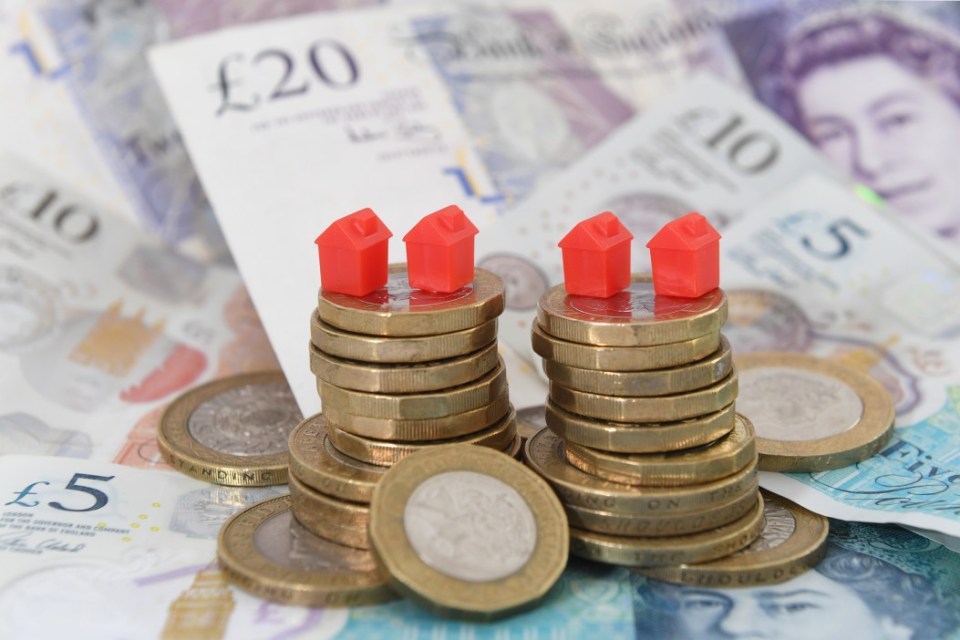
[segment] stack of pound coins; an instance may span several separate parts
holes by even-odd
[[[534,351],[542,357],[550,385],[545,410],[546,429],[529,440],[525,449],[526,462],[554,487],[565,506],[571,528],[571,553],[603,562],[644,567],[704,562],[727,556],[749,545],[759,534],[763,525],[763,503],[758,490],[756,446],[752,424],[734,411],[738,385],[729,342],[719,333],[727,315],[727,300],[720,288],[696,298],[656,296],[650,276],[634,275],[628,288],[606,299],[569,295],[561,284],[542,295],[532,339]]]
[[[310,367],[316,377],[323,413],[304,420],[290,436],[290,487],[293,516],[309,531],[331,541],[362,549],[370,548],[368,527],[373,489],[390,466],[417,451],[452,443],[478,444],[518,456],[521,444],[514,411],[509,400],[505,369],[496,349],[497,319],[505,305],[501,278],[476,268],[473,282],[452,293],[433,293],[410,288],[405,265],[390,265],[387,284],[363,298],[320,290],[317,309],[311,317]]]

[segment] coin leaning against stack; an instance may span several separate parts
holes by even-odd
[[[571,554],[604,562],[645,568],[706,562],[727,556],[749,545],[763,529],[763,502],[758,490],[756,449],[752,424],[734,411],[738,380],[729,343],[719,332],[727,316],[727,299],[720,288],[694,299],[655,295],[650,276],[634,275],[628,288],[606,299],[569,295],[561,284],[547,291],[540,300],[532,340],[534,349],[543,359],[551,390],[544,409],[547,428],[528,440],[525,447],[526,463],[551,484],[563,503],[571,526]]]

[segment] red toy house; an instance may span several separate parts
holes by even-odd
[[[647,244],[651,257],[655,294],[660,295],[693,298],[703,295],[719,286],[719,245],[720,235],[700,213],[691,212],[665,225]]]
[[[605,298],[609,298],[629,285],[631,281],[630,264],[630,244],[633,236],[612,212],[605,212],[580,222],[558,243],[562,250],[565,289],[569,294]]]
[[[364,296],[386,284],[388,273],[388,240],[393,234],[369,207],[336,220],[322,233],[315,240],[319,253],[321,286],[324,290],[356,296]]]
[[[402,238],[406,245],[408,277],[410,287],[432,292],[448,293],[458,290],[474,280],[474,237],[479,231],[458,206],[452,205],[424,217]]]

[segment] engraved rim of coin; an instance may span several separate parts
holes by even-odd
[[[219,566],[235,585],[256,596],[287,605],[344,607],[374,604],[396,599],[397,595],[389,586],[387,573],[377,565],[373,571],[317,571],[283,566],[267,557],[255,545],[255,535],[258,529],[269,520],[291,510],[290,496],[283,496],[256,504],[236,514],[222,527],[218,538],[217,557]],[[353,548],[348,553],[360,553]]]
[[[689,364],[664,369],[640,371],[603,371],[573,367],[550,360],[543,360],[543,369],[548,378],[566,387],[585,392],[614,396],[662,396],[691,391],[712,385],[722,380],[732,371],[733,363],[732,351],[729,342],[721,335],[719,349],[708,357]]]
[[[470,444],[503,450],[511,446],[516,436],[516,413],[511,408],[507,415],[493,426],[485,430],[464,436],[444,440],[413,442],[414,443],[367,439],[342,431],[328,424],[328,436],[335,447],[343,453],[363,462],[383,466],[391,466],[422,449],[449,444]]]
[[[714,443],[692,449],[661,453],[629,454],[612,453],[586,447],[569,442],[565,443],[564,454],[568,462],[582,471],[603,477],[611,481],[634,485],[657,486],[666,486],[696,484],[707,482],[731,475],[742,469],[757,457],[753,427],[745,417],[737,413],[734,427],[731,432]]]
[[[499,316],[504,308],[504,292],[502,280],[494,274],[479,268],[474,268],[474,281],[459,291],[447,295],[411,289],[407,283],[406,264],[393,264],[389,266],[388,284],[366,296],[360,297],[319,290],[317,313],[321,320],[336,327],[361,334],[387,336],[421,336],[451,333],[478,326]],[[389,304],[392,298],[396,300],[396,304]]]
[[[336,357],[363,362],[390,363],[426,362],[453,358],[475,352],[494,342],[497,336],[497,320],[493,319],[477,326],[445,334],[421,336],[396,337],[371,336],[342,330],[320,321],[318,313],[315,309],[311,316],[311,343],[320,350]]]
[[[302,483],[322,493],[352,502],[369,503],[372,498],[373,489],[385,473],[384,467],[372,465],[353,459],[334,448],[326,436],[327,421],[322,414],[317,414],[305,420],[290,434],[289,473]]]
[[[764,525],[763,510],[763,500],[757,492],[755,505],[743,518],[709,531],[683,536],[674,536],[658,538],[637,538],[596,533],[574,528],[570,528],[570,553],[579,557],[605,563],[633,567],[671,566],[683,563],[698,563],[713,560],[727,556],[746,547],[758,537]]]
[[[157,430],[157,446],[164,458],[172,467],[185,474],[201,480],[221,485],[243,487],[281,485],[287,483],[288,455],[286,451],[275,454],[243,456],[229,454],[209,448],[194,438],[188,427],[190,417],[199,406],[217,396],[234,389],[262,385],[286,384],[286,379],[281,372],[271,371],[233,375],[203,384],[181,395],[168,406],[161,416]]]
[[[459,437],[487,429],[502,419],[510,409],[509,392],[505,389],[491,403],[470,411],[437,418],[415,419],[410,420],[361,416],[341,412],[328,405],[323,406],[327,422],[341,430],[358,436],[379,440],[411,441],[415,442],[436,440]]]
[[[434,610],[479,619],[491,619],[531,607],[543,598],[560,576],[566,564],[569,546],[568,523],[562,506],[549,485],[527,467],[499,451],[468,445],[449,445],[419,452],[392,467],[375,491],[371,511],[370,533],[375,552],[390,574],[396,587]],[[416,550],[405,525],[408,503],[418,489],[437,476],[459,472],[483,475],[513,490],[529,511],[534,523],[535,543],[519,568],[504,577],[479,581],[456,578],[430,565]],[[472,500],[468,504],[478,506],[485,503]],[[474,526],[461,520],[461,525]]]
[[[501,358],[496,368],[478,380],[445,390],[410,394],[378,394],[345,389],[318,381],[317,385],[323,406],[342,413],[380,418],[399,419],[415,419],[442,418],[476,409],[493,402],[507,387],[505,366]]]
[[[747,354],[735,357],[735,365],[745,371],[766,368],[790,368],[822,375],[829,378],[856,394],[862,404],[862,411],[859,419],[850,429],[838,434],[811,440],[776,440],[757,435],[757,448],[760,454],[760,466],[761,470],[791,472],[812,472],[841,468],[861,461],[877,453],[892,437],[895,418],[895,405],[889,393],[882,385],[867,374],[834,361],[800,354],[783,352]]]
[[[819,563],[826,553],[829,528],[829,520],[777,495],[763,491],[765,519],[764,528],[757,541],[731,556],[699,564],[684,564],[639,570],[649,577],[678,584],[715,588],[756,586],[784,582],[802,574]],[[765,540],[769,536],[778,537],[782,534],[777,530],[778,524],[769,516],[771,509],[786,509],[794,520],[794,529],[774,546],[757,545],[756,542]]]
[[[609,481],[581,470],[568,463],[563,453],[564,441],[547,428],[529,439],[524,448],[524,458],[527,464],[550,484],[564,503],[591,509],[619,513],[645,515],[688,513],[722,502],[751,491],[757,484],[757,462],[755,458],[735,474],[713,481],[683,486],[660,487],[633,486]]]
[[[536,319],[546,333],[561,339],[588,345],[630,347],[659,345],[687,340],[719,331],[727,317],[728,305],[724,291],[718,288],[697,298],[691,299],[654,295],[651,275],[635,273],[628,288],[606,299],[587,298],[568,294],[563,284],[554,286],[540,298]],[[608,308],[622,303],[607,316],[601,315],[603,308],[591,313],[589,304]],[[630,314],[638,300],[644,306],[642,315],[637,316]],[[645,309],[658,301],[666,309]],[[590,301],[587,305],[577,303],[582,301]]]
[[[554,381],[549,382],[549,396],[555,405],[575,414],[600,420],[624,423],[651,423],[674,422],[713,413],[734,402],[738,394],[738,375],[735,368],[726,378],[711,386],[687,392],[657,397],[633,397],[613,396],[589,393],[565,387]]]
[[[758,484],[754,483],[752,490],[735,497],[729,501],[708,506],[694,512],[664,514],[664,513],[642,516],[589,509],[575,505],[564,505],[571,527],[593,532],[626,537],[662,537],[700,533],[732,522],[744,516],[755,506]]]
[[[566,341],[549,335],[538,325],[534,325],[532,332],[532,349],[543,358],[572,367],[605,371],[637,371],[669,368],[691,363],[704,358],[717,351],[720,346],[720,332],[710,333],[684,341],[652,346],[627,347],[619,346],[596,346]]]
[[[411,393],[441,390],[461,385],[477,379],[492,370],[500,362],[496,342],[476,352],[448,360],[409,364],[372,364],[339,359],[325,354],[310,344],[310,370],[320,380],[342,388],[377,393]]]
[[[571,413],[556,405],[548,398],[546,406],[546,424],[553,432],[567,441],[590,448],[619,453],[657,453],[697,447],[716,441],[731,431],[735,421],[735,402],[717,412],[676,422],[658,423],[629,424],[595,420]]]
[[[289,482],[291,509],[294,516],[306,529],[315,535],[350,547],[366,549],[370,548],[368,529],[370,517],[370,505],[344,501],[324,494],[303,484],[296,477],[290,476]]]

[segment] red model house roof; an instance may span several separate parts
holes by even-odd
[[[624,242],[628,242],[633,239],[633,236],[614,214],[608,211],[582,221],[575,226],[557,245],[562,249],[591,250],[605,250]]]
[[[406,244],[408,277],[411,287],[422,290],[447,293],[455,291],[470,283],[474,277],[474,237],[479,231],[458,206],[452,205],[423,217],[402,239]]]
[[[366,208],[343,217],[335,221],[314,240],[318,247],[328,247],[340,249],[351,249],[360,250],[369,247],[378,242],[388,239],[393,235],[372,209]]]
[[[392,233],[369,207],[336,220],[315,239],[319,254],[321,285],[324,290],[358,296],[365,296],[386,283],[388,272],[388,241]]]
[[[424,217],[404,236],[403,241],[407,243],[418,243],[442,246],[450,246],[466,238],[471,238],[477,234],[478,230],[457,205],[452,205]]]
[[[580,222],[560,241],[559,246],[562,250],[565,288],[569,294],[608,298],[628,286],[630,282],[630,242],[634,237],[612,212],[605,212]]]
[[[666,224],[646,245],[650,249],[680,249],[695,250],[720,239],[720,235],[710,224],[703,215],[696,212],[691,212]]]

